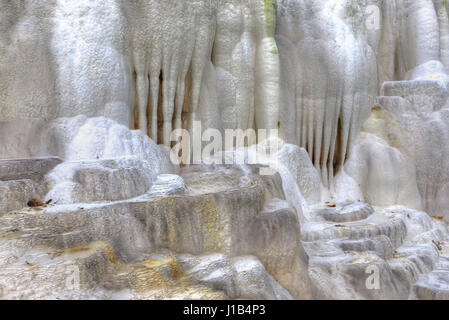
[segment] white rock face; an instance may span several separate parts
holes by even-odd
[[[383,206],[388,206],[400,203],[406,204],[411,208],[421,209],[422,208],[420,195],[416,186],[415,169],[398,149],[390,147],[385,141],[370,134],[361,133],[359,142],[354,148],[351,155],[346,164],[345,168],[349,175],[353,177],[360,187],[365,200],[374,205]]]
[[[311,298],[352,299],[447,299],[449,295],[448,230],[449,206],[449,4],[442,0],[253,0],[194,0],[16,1],[0,0],[0,292],[5,298],[188,299],[307,299]],[[278,129],[278,136],[259,135],[244,148],[219,148],[218,153],[195,164],[174,165],[169,156],[173,129],[187,129],[195,135],[194,120],[223,134],[228,129]],[[80,273],[80,287],[68,291],[64,274],[74,266]],[[204,160],[231,159],[225,166]],[[268,156],[262,152],[272,148],[271,142],[280,147]],[[380,273],[380,283],[368,275]]]
[[[238,274],[237,280],[241,285],[242,290],[243,288],[242,298],[256,299],[261,300],[291,300],[292,296],[274,280],[274,278],[267,274],[263,265],[258,260],[251,257],[241,257],[233,259],[233,261]]]
[[[128,199],[147,193],[150,188],[153,178],[146,162],[131,158],[123,158],[121,159],[94,161],[65,162],[57,167],[48,174],[46,183],[50,186],[50,190],[45,197],[59,204],[70,203],[82,203],[96,201],[114,201]]]
[[[335,163],[339,166],[343,165],[351,144],[359,131],[360,125],[373,103],[376,88],[372,81],[376,78],[374,53],[365,33],[363,22],[353,25],[346,23],[352,20],[356,24],[361,17],[354,16],[364,9],[358,7],[354,2],[344,1],[278,1],[278,25],[276,38],[278,42],[281,62],[282,85],[281,114],[280,120],[283,134],[289,142],[298,144],[307,150],[316,168],[321,174],[324,186],[332,185]]]
[[[0,108],[0,120],[35,118],[53,119],[59,117],[70,117],[82,114],[89,117],[106,116],[128,126],[140,129],[156,141],[168,145],[171,129],[185,127],[181,122],[198,119],[220,125],[245,129],[254,126],[276,128],[279,114],[279,59],[274,39],[275,25],[275,9],[273,1],[242,2],[238,1],[164,1],[160,0],[134,1],[110,0],[99,4],[86,0],[76,2],[66,1],[38,4],[28,1],[16,4],[3,0],[0,44],[2,96]],[[25,78],[30,87],[34,81],[39,84],[30,91],[20,85]],[[223,85],[229,87],[229,91],[216,90]],[[221,91],[212,95],[207,91]]]

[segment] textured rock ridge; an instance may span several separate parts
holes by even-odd
[[[313,299],[447,299],[449,295],[448,231],[449,213],[449,102],[449,2],[442,0],[96,0],[16,1],[0,0],[0,298],[13,299]],[[263,130],[241,146],[221,146],[214,154],[193,164],[172,162],[175,132],[185,128],[191,136],[182,143],[212,132]]]

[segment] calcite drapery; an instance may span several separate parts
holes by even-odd
[[[449,210],[448,119],[449,5],[441,0],[200,0],[0,1],[0,158],[25,158],[0,161],[0,192],[0,289],[5,286],[7,296],[48,297],[56,285],[45,280],[45,270],[52,270],[58,283],[63,281],[60,267],[77,260],[89,287],[63,296],[112,298],[124,288],[134,291],[126,297],[152,298],[167,297],[151,290],[164,283],[171,297],[179,297],[179,281],[187,284],[182,297],[194,297],[198,285],[201,297],[260,298],[322,297],[331,298],[446,298],[449,292],[446,247]],[[192,128],[193,120],[201,120],[204,129],[280,129],[280,152],[261,161],[276,170],[280,176],[268,177],[254,173],[260,168],[243,165],[178,167],[171,164],[167,155],[172,129]],[[369,266],[384,272],[384,291],[368,291],[361,276]],[[28,290],[27,281],[34,277],[27,268],[34,267],[39,280]],[[58,259],[53,260],[37,247],[47,245]],[[42,207],[23,209],[33,197]],[[17,285],[11,284],[12,277],[22,279]],[[153,278],[152,287],[141,279]],[[240,150],[227,150],[233,158]]]

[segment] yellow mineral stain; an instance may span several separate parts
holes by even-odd
[[[54,253],[54,257],[66,256],[77,255],[83,254],[90,253],[100,250],[104,251],[109,261],[114,264],[119,264],[119,261],[117,257],[114,249],[105,241],[95,241],[81,246],[58,250]]]

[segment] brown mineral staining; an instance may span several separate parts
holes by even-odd
[[[437,247],[439,251],[442,251],[443,250],[442,243],[440,242],[438,242],[434,240],[432,240],[432,243]]]
[[[432,216],[433,219],[438,220],[443,220],[443,217],[441,216]]]
[[[39,207],[46,206],[46,204],[40,200],[36,199],[31,199],[27,204],[28,206],[33,208],[34,207]]]

